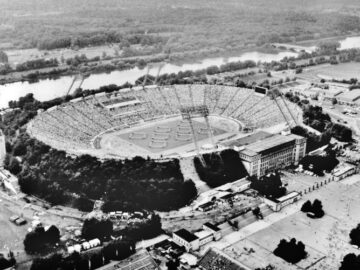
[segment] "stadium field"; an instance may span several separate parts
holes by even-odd
[[[360,79],[360,63],[350,62],[352,63],[341,63],[337,65],[331,65],[327,64],[309,68],[304,70],[299,76],[301,78],[313,80],[322,78],[329,79],[336,79],[340,80],[344,79],[348,80],[352,78],[356,78]]]
[[[185,152],[194,150],[194,144],[190,126],[188,122],[181,119],[180,117],[173,118],[155,122],[124,130],[103,135],[100,144],[102,149],[113,153],[128,151],[135,151],[144,154],[169,154],[177,152]],[[216,142],[220,137],[227,136],[239,128],[233,121],[224,119],[218,119],[214,117],[210,117],[210,124],[213,136]],[[196,137],[200,147],[205,144],[212,143],[204,119],[200,118],[198,119],[193,119],[193,125]]]
[[[187,121],[185,121],[178,119],[169,122],[157,124],[155,122],[153,126],[141,128],[118,135],[122,139],[139,146],[153,153],[160,152],[182,146],[193,142],[193,139],[190,126]],[[201,141],[208,138],[210,143],[209,133],[208,133],[206,124],[195,120],[193,120],[193,125],[196,137],[198,141]],[[227,131],[218,128],[212,127],[212,132],[214,136],[223,134]]]

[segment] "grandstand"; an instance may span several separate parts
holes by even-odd
[[[28,132],[33,136],[57,149],[64,150],[72,154],[89,154],[101,157],[113,157],[124,158],[138,155],[147,157],[162,158],[177,155],[188,154],[194,150],[189,123],[181,118],[181,109],[186,107],[193,108],[204,108],[209,114],[208,118],[215,141],[222,140],[246,130],[260,129],[286,122],[295,117],[301,122],[301,110],[292,103],[280,99],[277,103],[270,96],[257,94],[251,89],[226,86],[200,84],[198,85],[182,85],[160,86],[136,87],[124,89],[111,93],[100,93],[82,98],[73,99],[69,102],[51,108],[39,114],[28,126]],[[194,129],[197,140],[202,144],[209,143],[209,134],[206,122],[201,117],[194,119]]]

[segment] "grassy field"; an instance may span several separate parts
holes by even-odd
[[[328,77],[337,79],[341,80],[344,79],[348,80],[352,78],[356,78],[360,79],[360,63],[353,62],[349,63],[343,63],[336,65],[332,65],[328,64],[311,67],[306,69],[300,74],[298,76],[305,79],[310,80],[318,80],[324,77]]]
[[[192,143],[192,138],[191,131],[190,127],[188,123],[181,120],[175,120],[170,122],[159,125],[155,125],[151,127],[147,127],[140,129],[136,130],[135,134],[142,134],[147,137],[143,139],[131,139],[131,134],[134,132],[129,132],[119,135],[119,137],[131,143],[133,143],[152,152],[161,152]],[[195,131],[197,140],[200,141],[208,138],[208,134],[206,132],[206,124],[195,121],[193,121]],[[166,141],[166,148],[151,148],[150,143],[153,139]],[[211,128],[214,136],[220,135],[226,132],[226,131],[215,128]],[[175,139],[180,135],[181,131],[186,135],[182,136],[189,139],[184,141]],[[168,131],[165,129],[169,129]]]

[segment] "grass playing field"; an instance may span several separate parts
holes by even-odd
[[[131,131],[118,135],[120,138],[154,153],[160,152],[168,150],[192,143],[193,143],[193,139],[190,126],[187,121],[185,121],[178,119],[172,121],[138,129],[135,131]],[[206,124],[195,120],[193,120],[193,126],[197,140],[201,141],[210,137],[206,127]],[[220,135],[226,133],[224,130],[212,127],[212,132],[214,136]]]
[[[352,63],[343,63],[336,65],[331,65],[329,64],[316,66],[305,70],[304,71],[303,73],[299,74],[299,77],[312,80],[316,79],[318,80],[323,77],[328,77],[340,80],[344,79],[359,78],[360,80],[360,63],[350,62]]]

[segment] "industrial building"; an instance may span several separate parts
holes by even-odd
[[[301,159],[306,155],[306,138],[292,134],[283,135],[277,134],[272,134],[262,131],[259,132],[231,142],[228,146],[239,152],[240,157],[246,169],[251,176],[253,175],[260,176],[264,175],[269,171],[288,166],[292,164],[297,165]]]

